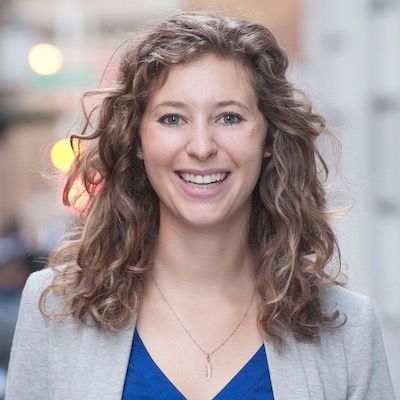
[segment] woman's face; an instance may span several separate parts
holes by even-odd
[[[249,219],[251,208],[251,195],[259,176],[263,155],[263,146],[266,134],[266,123],[257,106],[256,94],[243,68],[231,61],[209,54],[189,63],[173,67],[169,73],[165,84],[150,98],[142,118],[140,131],[144,163],[148,177],[160,201],[160,218],[196,226],[208,227],[230,221],[241,222]]]

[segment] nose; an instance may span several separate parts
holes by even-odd
[[[218,150],[218,146],[211,128],[202,124],[196,127],[194,126],[190,133],[190,136],[186,148],[187,153],[191,156],[196,158],[201,161],[205,161],[212,157],[216,154]]]

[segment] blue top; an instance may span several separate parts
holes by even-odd
[[[122,400],[133,400],[137,399],[144,400],[186,400],[183,395],[166,376],[152,359],[140,337],[136,329],[135,329],[132,347],[123,392]],[[273,395],[265,349],[263,344],[254,355],[214,398],[214,400],[274,400]]]

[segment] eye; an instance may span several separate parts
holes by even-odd
[[[181,117],[175,114],[169,114],[161,117],[158,121],[163,124],[167,126],[177,126],[181,124]]]
[[[226,113],[221,117],[220,117],[218,121],[221,121],[224,125],[228,126],[240,123],[241,122],[243,118],[239,115],[238,114],[229,112],[230,113]]]

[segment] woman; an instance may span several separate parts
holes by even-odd
[[[325,129],[324,123],[286,79],[288,59],[266,27],[251,22],[204,13],[179,13],[148,29],[123,56],[115,88],[90,93],[104,96],[97,114],[90,114],[80,140],[89,142],[84,151],[77,145],[78,154],[64,192],[64,202],[69,206],[72,184],[82,179],[88,196],[80,225],[65,244],[56,250],[51,260],[52,268],[32,275],[25,287],[12,351],[6,399],[232,399],[394,399],[378,322],[368,300],[341,287],[325,269],[336,249],[336,239],[329,225],[321,174],[329,171],[314,142]]]

